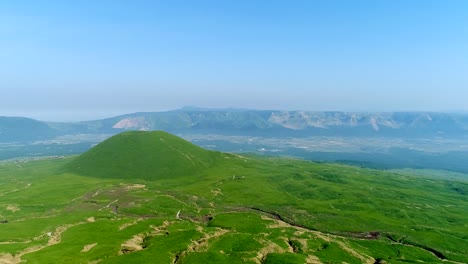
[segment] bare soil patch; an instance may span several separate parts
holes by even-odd
[[[84,253],[90,251],[93,247],[97,245],[97,243],[95,243],[91,244],[85,245],[81,251],[82,252]]]

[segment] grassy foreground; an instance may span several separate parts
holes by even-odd
[[[113,138],[80,157],[40,161],[0,163],[0,263],[285,263],[389,263],[430,262],[468,263],[468,183],[463,180],[447,180],[372,170],[343,165],[316,163],[289,159],[248,157],[202,150],[162,132],[141,133],[131,132]],[[160,166],[167,168],[157,173]],[[170,174],[172,167],[177,173]]]

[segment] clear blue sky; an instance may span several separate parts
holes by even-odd
[[[20,115],[49,120],[79,120],[137,111],[157,111],[177,108],[187,105],[222,108],[227,107],[260,109],[370,111],[468,111],[468,1],[395,0],[363,1],[274,0],[150,1],[87,0],[71,1],[36,1],[6,0],[0,2],[0,115]]]

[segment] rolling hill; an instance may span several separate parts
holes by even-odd
[[[144,182],[146,186],[157,186],[157,192],[167,193],[188,204],[195,204],[195,208],[178,209],[170,206],[166,208],[184,219],[209,227],[219,227],[229,230],[239,225],[236,221],[246,221],[243,217],[249,216],[253,222],[238,228],[248,230],[245,243],[257,243],[261,240],[258,233],[268,232],[261,219],[275,219],[287,227],[309,233],[329,237],[338,248],[336,253],[323,253],[324,258],[339,261],[348,259],[345,246],[338,242],[342,240],[360,256],[354,262],[383,260],[397,263],[404,260],[443,261],[452,260],[463,260],[468,242],[464,238],[467,234],[462,231],[466,226],[468,204],[464,201],[468,192],[467,182],[427,180],[415,177],[341,165],[319,164],[296,160],[276,158],[246,157],[204,150],[186,141],[162,131],[141,132],[124,132],[105,141],[73,160],[66,166],[69,172],[104,179],[115,178],[123,181]],[[120,215],[149,215],[151,211],[144,202],[137,206],[119,203]],[[248,258],[249,254],[231,249],[234,255],[227,259],[220,255],[221,262]],[[276,256],[281,264],[288,255],[281,255],[283,250],[269,252],[281,254]],[[290,233],[288,240],[293,241],[300,241],[301,237]],[[310,252],[289,256],[293,258],[314,255]],[[249,225],[264,226],[257,231],[252,231]],[[453,210],[444,204],[455,205]],[[225,250],[224,246],[220,245],[220,250]]]
[[[0,163],[0,263],[120,263],[254,263],[261,264],[282,263],[400,263],[417,262],[440,263],[468,263],[468,248],[468,183],[464,180],[448,180],[381,171],[337,164],[317,163],[294,159],[236,155],[205,150],[166,132],[139,132],[123,132],[105,141],[78,157]]]
[[[221,153],[206,150],[171,134],[161,131],[143,132],[145,131],[129,131],[114,136],[108,139],[81,155],[67,166],[73,172],[84,175],[115,178],[128,178],[154,180],[171,177],[175,177],[198,174],[212,166],[216,161],[222,157]]]

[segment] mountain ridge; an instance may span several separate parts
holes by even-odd
[[[246,135],[272,137],[334,136],[373,137],[464,137],[468,131],[468,114],[458,113],[426,112],[379,112],[299,111],[224,109],[219,110],[213,109],[182,108],[177,110],[161,112],[140,112],[122,115],[104,119],[78,122],[45,122],[29,119],[43,126],[45,132],[37,134],[33,129],[22,129],[22,122],[13,123],[0,119],[0,142],[24,141],[50,138],[61,135],[82,134],[115,134],[129,130],[140,130],[144,131],[157,130],[162,130],[174,133],[220,134],[229,135]],[[7,136],[4,131],[15,130],[23,131],[24,135],[16,138],[14,133]]]
[[[50,127],[47,123],[29,118],[21,117],[10,117],[0,116],[0,143],[3,143],[15,141],[25,141],[38,140],[46,138],[50,138],[56,136],[60,134],[60,132]]]

